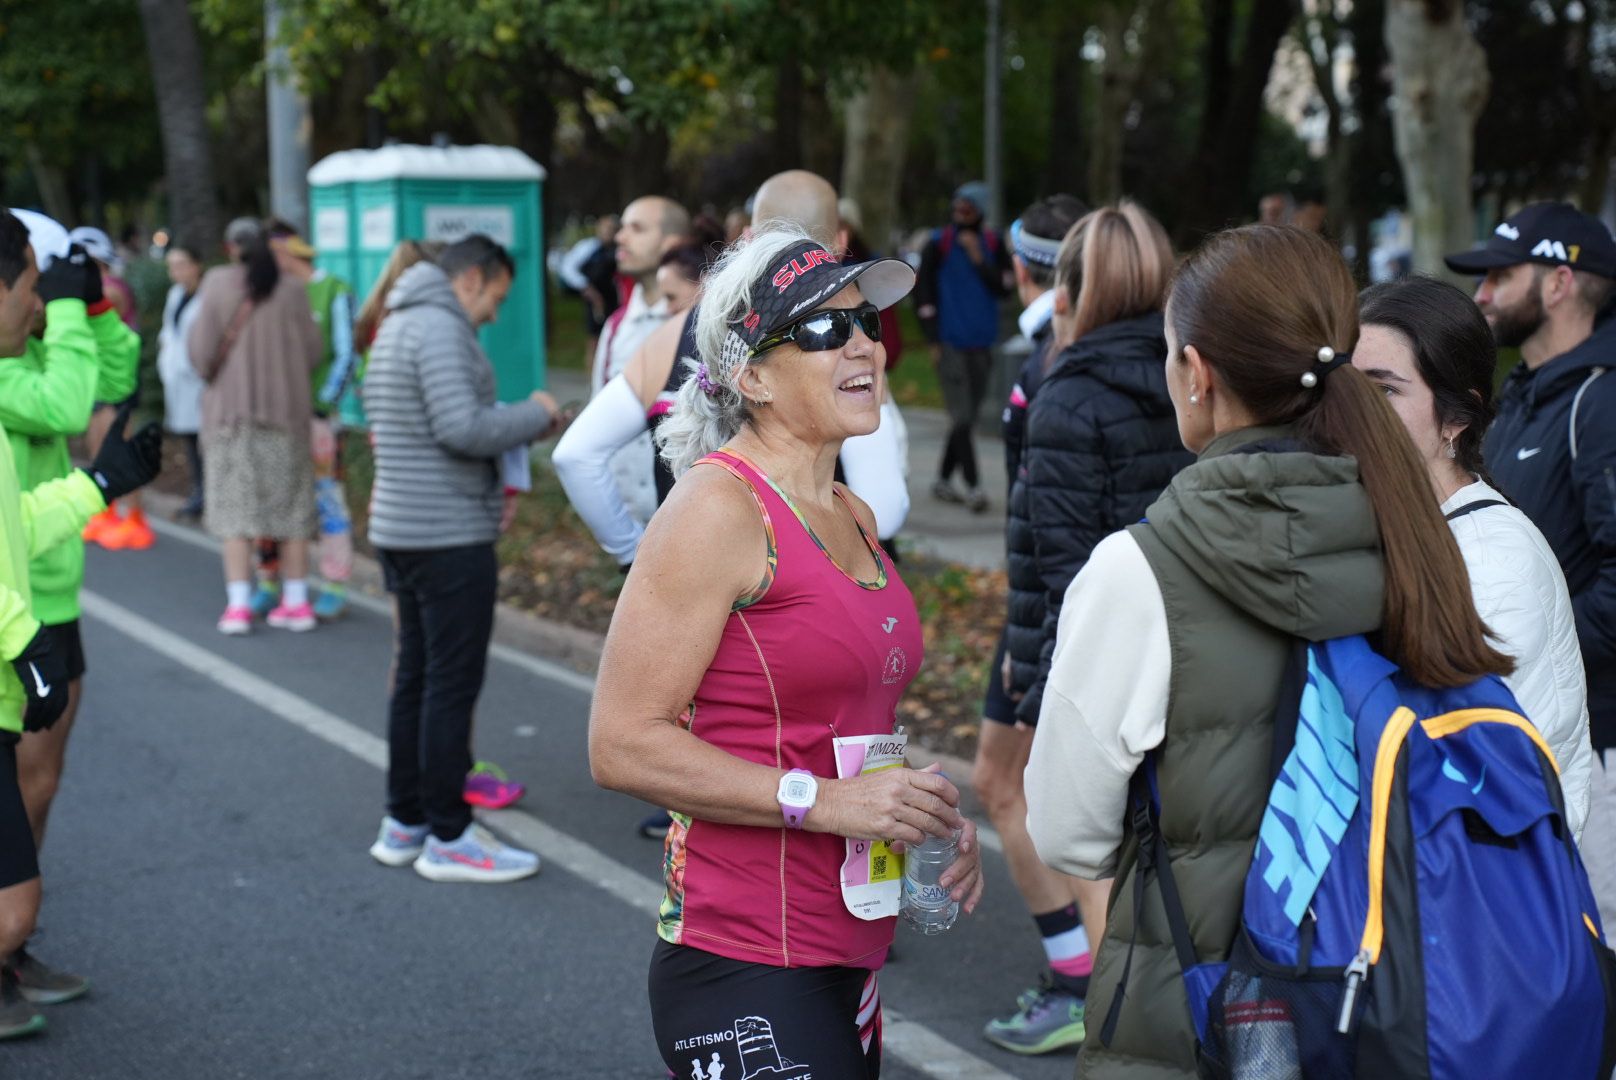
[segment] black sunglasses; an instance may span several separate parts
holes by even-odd
[[[840,349],[850,340],[855,323],[871,341],[880,342],[882,337],[879,311],[872,303],[866,302],[856,307],[820,310],[803,316],[763,338],[750,350],[753,358],[788,342],[794,343],[803,352],[816,352]]]

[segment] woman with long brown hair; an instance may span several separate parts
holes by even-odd
[[[1472,602],[1465,564],[1433,498],[1427,472],[1382,393],[1348,361],[1359,333],[1356,287],[1341,256],[1318,236],[1285,227],[1252,226],[1216,235],[1180,267],[1167,299],[1166,373],[1184,445],[1197,454],[1138,523],[1102,541],[1068,591],[1044,706],[1027,769],[1028,828],[1041,858],[1057,869],[1088,878],[1116,877],[1113,896],[1133,896],[1137,851],[1125,814],[1129,779],[1154,750],[1162,811],[1160,824],[1198,957],[1210,963],[1227,957],[1238,923],[1242,893],[1266,799],[1273,715],[1291,642],[1375,633],[1380,650],[1420,684],[1445,688],[1512,671],[1512,661],[1492,646]],[[1091,1015],[1108,1017],[1134,939],[1126,999],[1105,1039],[1092,1032],[1080,1062],[1084,1077],[1196,1075],[1195,1038],[1154,875],[1144,884],[1144,917],[1136,927],[1132,903],[1115,905],[1091,983]]]

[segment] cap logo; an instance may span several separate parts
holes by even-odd
[[[755,331],[760,323],[761,319],[757,312],[754,310],[749,312],[743,321],[744,327],[749,331]]]
[[[836,263],[835,257],[822,248],[816,248],[794,258],[786,265],[781,267],[771,279],[778,292],[784,292],[798,277],[806,274],[817,266]]]
[[[1518,228],[1506,222],[1500,224],[1495,230],[1496,234],[1512,241],[1518,241],[1520,238],[1520,232]]]
[[[1580,254],[1581,247],[1578,245],[1571,245],[1568,247],[1569,257],[1569,261],[1574,264],[1576,263]]]
[[[1532,250],[1531,254],[1535,257],[1554,258],[1562,262],[1570,262],[1575,261],[1568,253],[1562,242],[1555,240],[1543,239]]]

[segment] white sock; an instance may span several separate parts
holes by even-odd
[[[252,585],[250,581],[227,581],[227,606],[233,608],[245,608],[251,605]]]
[[[282,583],[282,601],[285,606],[292,608],[300,607],[308,602],[308,592],[306,579],[284,579]]]

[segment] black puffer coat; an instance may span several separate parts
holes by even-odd
[[[1010,597],[1009,652],[1012,659],[1012,692],[1025,691],[1017,712],[1019,721],[1037,723],[1064,593],[1101,538],[1139,520],[1175,474],[1195,459],[1182,445],[1165,378],[1166,347],[1161,313],[1153,313],[1091,330],[1059,355],[1029,408],[1023,465],[1012,493],[1008,532]]]

